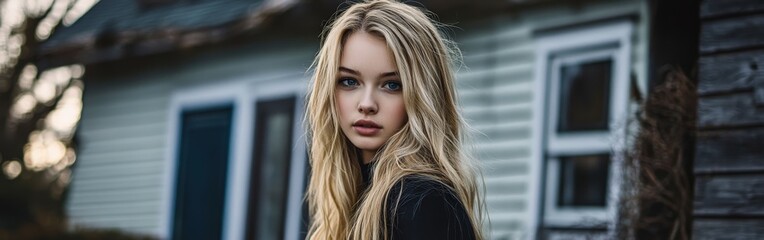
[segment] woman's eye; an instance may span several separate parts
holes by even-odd
[[[393,81],[389,81],[385,83],[383,87],[389,90],[393,91],[397,91],[401,90],[402,86],[400,82]]]
[[[358,85],[358,84],[357,80],[350,78],[341,78],[338,83],[339,83],[340,86],[345,87],[354,87]]]

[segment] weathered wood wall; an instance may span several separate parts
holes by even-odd
[[[701,21],[698,93],[700,97],[698,112],[698,131],[694,164],[695,188],[693,239],[764,239],[764,2],[757,0],[703,0],[700,12]]]

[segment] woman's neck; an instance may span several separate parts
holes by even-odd
[[[372,162],[376,153],[376,151],[362,150],[362,156],[363,164],[368,164]]]

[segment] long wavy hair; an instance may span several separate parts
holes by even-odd
[[[451,188],[466,209],[478,239],[483,239],[482,227],[484,203],[479,190],[477,168],[462,150],[462,144],[465,125],[458,110],[452,66],[459,52],[452,42],[442,36],[435,23],[420,9],[403,3],[385,0],[354,3],[331,23],[322,34],[322,45],[312,65],[313,76],[307,102],[306,121],[308,129],[310,162],[312,169],[307,194],[311,219],[308,239],[387,239],[387,200],[391,188],[403,177],[414,174],[440,182]],[[357,149],[342,132],[335,100],[335,92],[342,47],[349,35],[356,32],[366,32],[384,40],[393,53],[402,85],[402,93],[408,119],[402,128],[387,140],[374,156],[372,180],[369,188],[362,189],[362,176],[358,161]]]

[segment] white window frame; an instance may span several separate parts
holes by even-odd
[[[292,96],[296,97],[293,123],[292,150],[290,167],[289,188],[287,200],[284,235],[285,239],[299,239],[302,214],[302,204],[306,164],[304,131],[301,122],[303,111],[304,99],[307,80],[302,72],[298,71],[293,74],[274,76],[268,76],[268,80],[253,81],[253,76],[245,76],[222,83],[218,82],[178,90],[172,93],[168,114],[167,150],[165,156],[162,202],[160,211],[159,238],[168,239],[172,236],[175,198],[178,150],[180,146],[179,129],[182,120],[180,115],[185,111],[220,106],[229,104],[233,106],[232,127],[227,171],[226,190],[223,213],[222,234],[221,239],[244,239],[246,231],[251,163],[254,152],[252,148],[254,137],[255,106],[257,101]]]
[[[292,149],[290,162],[289,179],[289,189],[287,195],[286,213],[284,227],[284,239],[299,240],[303,208],[303,189],[305,189],[305,171],[307,167],[307,155],[305,133],[302,122],[305,104],[304,99],[307,81],[302,73],[287,79],[281,79],[254,83],[249,86],[248,92],[252,94],[249,99],[252,120],[256,119],[256,106],[258,101],[265,101],[285,98],[288,97],[295,97],[295,103],[293,119],[293,129],[291,139]],[[241,237],[233,239],[243,239],[246,232],[246,217],[247,211],[240,211],[244,215],[241,219],[242,224],[241,233]],[[248,146],[252,146],[256,134],[253,127],[255,122],[251,120],[248,124],[252,127],[250,131],[252,135]],[[247,179],[247,188],[244,192],[248,197],[249,193],[249,179]],[[248,155],[250,162],[254,154],[254,149]],[[247,209],[248,202],[245,202],[243,206],[238,209]],[[246,171],[249,171],[250,167],[248,165]],[[245,195],[244,200],[248,201]]]
[[[534,126],[533,133],[534,143],[531,168],[532,175],[537,177],[531,181],[531,188],[536,191],[530,204],[534,212],[532,228],[537,228],[536,223],[548,227],[600,227],[605,223],[609,229],[614,229],[618,199],[620,195],[621,177],[621,154],[623,146],[617,144],[616,138],[625,136],[625,122],[628,117],[629,75],[631,63],[633,24],[630,20],[624,19],[566,29],[542,34],[537,37],[535,83],[539,93],[534,95],[534,107],[539,110],[534,112]],[[559,70],[562,65],[572,63],[597,60],[598,59],[612,59],[613,76],[610,84],[609,129],[605,131],[594,131],[563,133],[557,134],[559,94]],[[556,205],[559,181],[558,174],[560,166],[558,156],[599,154],[608,152],[611,157],[606,207],[602,208],[595,207],[561,208]]]

